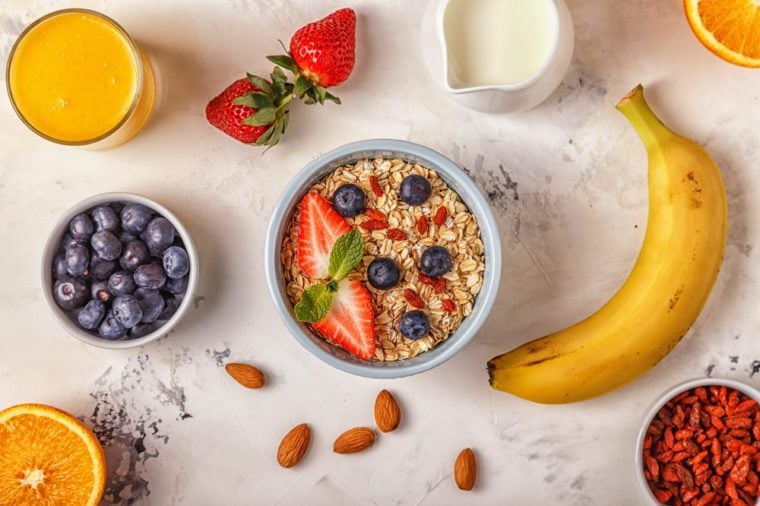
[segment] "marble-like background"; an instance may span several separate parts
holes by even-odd
[[[532,111],[509,116],[474,113],[452,102],[429,78],[420,57],[418,31],[425,3],[400,0],[130,0],[82,0],[75,5],[98,9],[118,19],[149,51],[162,80],[162,96],[155,117],[141,135],[123,147],[103,152],[69,149],[39,141],[17,120],[3,92],[0,106],[0,408],[23,402],[46,402],[71,411],[91,424],[106,445],[110,469],[106,501],[124,504],[441,505],[466,504],[511,504],[642,505],[634,474],[634,442],[644,411],[662,391],[683,380],[712,374],[760,385],[760,345],[756,340],[760,269],[755,265],[760,181],[760,72],[727,65],[704,49],[691,34],[678,0],[568,0],[576,25],[576,53],[567,78],[547,102]],[[269,215],[284,185],[311,158],[343,143],[373,137],[402,138],[428,145],[469,168],[490,200],[501,226],[505,260],[500,298],[489,321],[470,345],[449,363],[420,376],[390,382],[351,377],[315,360],[294,341],[276,317],[264,283],[262,242]],[[705,145],[722,168],[729,197],[730,226],[724,266],[711,299],[693,330],[661,364],[634,383],[599,399],[568,406],[538,406],[489,389],[484,366],[488,357],[576,321],[599,307],[620,285],[635,260],[646,225],[646,161],[643,146],[613,104],[639,81],[647,85],[650,103],[672,127]],[[48,231],[63,209],[92,194],[118,190],[142,193],[173,209],[193,232],[203,259],[195,308],[169,337],[138,350],[108,351],[89,347],[67,336],[49,316],[39,292],[38,261]],[[297,107],[285,142],[267,153],[232,142],[204,123],[205,102],[244,71],[268,72],[267,54],[276,53],[295,28],[348,3],[358,11],[358,64],[350,81],[336,91],[344,106]],[[339,456],[331,453],[332,438],[350,426],[372,423],[373,396],[385,386],[403,403],[404,425],[363,455]],[[4,63],[13,40],[26,24],[48,11],[75,4],[48,0],[2,0],[0,7],[0,61]],[[314,429],[314,445],[301,467],[281,470],[274,458],[279,439],[291,426],[306,421]],[[451,475],[453,458],[466,445],[476,448],[481,468],[479,488],[467,495],[455,490]],[[229,380],[222,366],[229,360],[253,362],[268,374],[271,385],[260,391],[246,391]]]

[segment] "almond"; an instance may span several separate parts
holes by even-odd
[[[283,438],[280,443],[277,454],[277,460],[280,465],[285,468],[290,468],[298,464],[302,459],[306,453],[309,447],[311,438],[311,431],[308,425],[303,423],[290,430]]]
[[[252,389],[262,388],[266,382],[265,377],[261,371],[255,367],[248,364],[238,363],[228,363],[225,368],[229,375],[239,383],[245,387]]]
[[[346,431],[335,440],[333,447],[334,453],[344,454],[360,452],[372,446],[375,440],[375,434],[372,429],[365,427],[356,427]]]
[[[395,430],[400,423],[401,413],[398,403],[390,392],[384,389],[378,395],[375,402],[374,411],[374,415],[377,427],[382,432],[389,432]]]
[[[475,456],[471,448],[466,448],[459,453],[454,466],[454,479],[459,489],[466,491],[471,491],[475,484],[477,475],[477,464]]]

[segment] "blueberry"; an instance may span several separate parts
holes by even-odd
[[[431,185],[425,177],[418,175],[411,175],[406,177],[402,180],[399,192],[399,199],[411,206],[417,206],[422,204],[427,201],[431,194],[432,190]]]
[[[159,329],[162,326],[156,322],[151,323],[142,323],[138,324],[129,330],[129,338],[132,339],[143,337]]]
[[[63,251],[64,251],[77,244],[83,244],[79,241],[78,241],[71,236],[71,234],[67,233],[63,236],[63,237],[61,241],[61,247]]]
[[[352,217],[357,215],[364,211],[365,207],[365,195],[359,187],[353,184],[344,184],[334,191],[332,197],[334,209],[343,217]]]
[[[133,293],[137,287],[131,273],[124,271],[119,271],[113,274],[112,274],[108,281],[108,289],[111,294],[115,296],[128,295]]]
[[[118,238],[111,231],[102,230],[97,232],[92,236],[91,245],[94,251],[102,258],[106,260],[115,260],[121,255],[122,245]]]
[[[55,279],[59,279],[63,277],[68,275],[65,253],[59,253],[54,257],[53,262],[53,275]]]
[[[452,262],[449,254],[445,247],[439,246],[432,246],[424,251],[421,256],[420,263],[420,269],[425,275],[436,278],[440,277],[447,273],[452,267]]]
[[[65,259],[67,271],[70,275],[75,277],[84,275],[87,270],[89,263],[89,258],[90,254],[87,248],[80,244],[75,244],[66,250],[65,255]]]
[[[123,244],[127,243],[131,241],[139,240],[139,236],[126,231],[122,231],[119,235],[119,239]]]
[[[112,295],[108,287],[108,281],[97,281],[91,285],[90,292],[91,299],[98,300],[102,302],[107,302],[112,299]]]
[[[165,297],[165,307],[163,311],[159,316],[158,321],[165,321],[170,319],[176,312],[180,305],[181,301],[177,297],[171,296]]]
[[[148,225],[145,232],[145,240],[147,245],[151,251],[158,253],[162,252],[173,244],[175,236],[175,230],[172,224],[166,218],[158,217],[152,220]]]
[[[180,295],[184,294],[187,290],[189,280],[189,276],[187,275],[180,278],[168,278],[164,287],[164,290],[172,294],[176,295]]]
[[[369,265],[367,271],[368,282],[374,287],[378,289],[387,289],[395,286],[398,282],[400,277],[400,273],[396,264],[392,259],[383,257],[374,259]]]
[[[90,217],[84,214],[79,214],[72,218],[69,224],[69,231],[74,239],[81,242],[87,242],[95,231],[95,227]]]
[[[143,312],[141,322],[146,323],[150,323],[158,319],[165,307],[165,302],[163,297],[158,290],[154,290],[143,288],[138,288],[133,295],[135,299],[139,302]]]
[[[117,321],[127,328],[131,328],[140,323],[143,317],[143,310],[138,300],[133,295],[125,295],[114,298],[112,305],[112,311],[114,316]]]
[[[189,265],[189,259],[185,249],[177,246],[172,246],[165,251],[163,257],[163,267],[166,272],[166,275],[171,278],[180,278],[188,274],[190,266]]]
[[[89,270],[93,277],[98,280],[108,280],[109,278],[116,270],[117,265],[115,261],[103,259],[97,255],[92,255],[90,262],[90,266]]]
[[[104,317],[106,312],[105,304],[98,300],[90,300],[79,313],[77,317],[77,321],[82,328],[89,330],[96,329]]]
[[[53,295],[56,302],[63,310],[72,310],[82,306],[88,301],[88,288],[86,282],[81,278],[66,276],[56,281],[53,287]]]
[[[410,339],[417,340],[425,336],[429,331],[430,326],[428,318],[425,313],[419,310],[414,310],[405,313],[401,318],[399,322],[399,330],[404,336]]]
[[[95,223],[97,230],[105,230],[113,232],[117,230],[119,226],[119,218],[116,212],[110,206],[99,206],[93,210],[91,214],[92,218]]]
[[[122,249],[122,254],[119,260],[120,265],[124,270],[134,271],[141,265],[146,262],[150,255],[149,254],[148,247],[142,241],[134,240],[126,243]]]
[[[126,328],[116,319],[112,311],[108,311],[105,317],[99,326],[98,329],[99,334],[104,338],[111,340],[119,339],[125,336],[126,332]]]
[[[133,203],[129,203],[121,211],[121,224],[123,229],[134,234],[138,234],[146,229],[147,226],[151,219],[152,211],[144,205]]]
[[[137,286],[144,288],[155,289],[159,289],[165,284],[166,278],[164,271],[160,265],[150,263],[143,265],[137,268],[134,274],[134,280]]]

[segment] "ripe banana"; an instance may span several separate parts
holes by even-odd
[[[636,378],[654,366],[672,350],[696,320],[712,289],[721,264],[727,229],[727,207],[724,187],[719,170],[708,153],[695,143],[672,132],[656,117],[644,99],[643,87],[639,85],[616,105],[636,129],[648,152],[649,213],[646,234],[638,259],[624,284],[608,303],[590,317],[571,327],[533,341],[489,361],[488,370],[492,387],[535,402],[556,404],[585,400],[608,392]]]

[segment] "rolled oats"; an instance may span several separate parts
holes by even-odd
[[[365,255],[352,276],[365,282],[367,266],[378,256],[392,257],[401,271],[401,278],[396,286],[387,290],[379,290],[365,283],[374,300],[377,347],[374,360],[391,361],[410,358],[429,350],[449,337],[472,311],[473,303],[482,286],[484,268],[484,250],[477,221],[458,196],[433,170],[397,159],[389,160],[378,158],[339,168],[310,188],[329,200],[338,187],[348,182],[359,185],[366,194],[366,208],[381,212],[386,218],[382,229],[378,223],[370,223],[372,211],[346,220],[359,231],[365,242]],[[299,209],[295,210],[282,246],[281,259],[287,286],[286,291],[293,305],[300,301],[303,291],[314,283],[302,273],[296,259]],[[398,320],[411,307],[404,295],[406,289],[421,297],[430,321],[430,332],[420,340],[408,340],[398,331]],[[420,280],[424,277],[417,268],[423,249],[435,245],[447,247],[454,267],[434,287]],[[426,204],[411,207],[396,198],[402,179],[411,174],[423,175],[432,185],[432,195]],[[408,235],[405,240],[392,229],[401,229]]]

